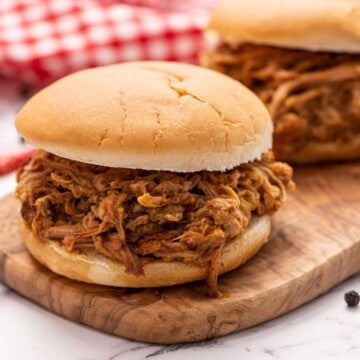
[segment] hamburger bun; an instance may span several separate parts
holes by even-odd
[[[277,156],[280,160],[298,164],[310,164],[315,163],[335,161],[354,160],[359,158],[360,154],[360,135],[356,135],[350,142],[346,143],[329,143],[311,142],[307,143],[305,147],[296,152],[289,154],[285,156]]]
[[[267,45],[316,51],[347,52],[360,53],[360,2],[356,0],[319,0],[315,1],[307,0],[275,0],[271,1],[265,0],[248,1],[244,0],[222,0],[211,16],[208,28],[217,37],[229,43],[247,42]]]
[[[271,215],[285,199],[285,188],[291,181],[291,169],[283,163],[271,169],[274,159],[265,153],[271,148],[273,125],[268,111],[258,97],[237,81],[215,71],[187,64],[163,62],[134,62],[84,70],[59,80],[38,93],[21,109],[16,119],[17,128],[27,141],[41,149],[19,173],[17,194],[22,203],[22,235],[27,248],[34,258],[54,272],[75,280],[101,285],[125,287],[153,287],[174,285],[202,279],[208,279],[209,294],[217,296],[217,275],[238,267],[254,255],[269,238]],[[250,162],[242,170],[234,169],[232,174],[188,174],[199,171],[223,171]],[[230,184],[237,180],[247,191],[237,194]],[[61,225],[69,230],[54,234]],[[131,171],[127,169],[150,170],[150,174],[143,171]],[[74,241],[67,249],[65,240]],[[45,184],[39,193],[39,183]],[[89,164],[102,165],[100,169]]]
[[[271,147],[273,128],[269,113],[261,101],[249,90],[231,78],[211,70],[187,64],[164,62],[134,62],[84,70],[61,79],[41,91],[28,101],[16,117],[16,127],[25,139],[35,146],[62,157],[82,162],[112,167],[137,168],[148,170],[165,170],[183,172],[226,170],[243,163],[257,159]]]
[[[207,275],[207,268],[199,267],[189,263],[175,261],[171,262],[155,261],[144,266],[144,276],[136,276],[125,272],[125,268],[123,264],[94,252],[70,253],[57,241],[45,241],[37,239],[22,220],[21,227],[22,236],[26,246],[35,259],[55,273],[71,279],[89,283],[110,286],[139,288],[144,287],[150,287],[167,286],[205,279]],[[220,273],[224,273],[236,268],[244,263],[257,253],[262,246],[268,239],[270,231],[270,217],[266,215],[259,217],[254,217],[241,235],[226,243],[223,250]]]

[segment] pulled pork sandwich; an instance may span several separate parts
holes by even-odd
[[[252,257],[268,239],[270,228],[269,216],[280,207],[285,198],[285,188],[292,185],[292,172],[290,166],[275,161],[269,151],[272,139],[272,123],[266,108],[256,96],[236,81],[214,71],[190,65],[164,62],[138,62],[85,70],[63,78],[38,93],[20,111],[16,120],[16,126],[25,139],[39,148],[31,159],[18,173],[17,197],[21,200],[22,231],[26,246],[35,258],[54,272],[79,281],[120,287],[154,287],[178,284],[206,278],[210,295],[216,296],[218,274],[234,269]]]
[[[239,0],[223,0],[212,15],[209,25],[209,37],[211,44],[201,57],[202,64],[226,74],[240,81],[254,91],[267,106],[274,122],[274,150],[277,158],[298,163],[308,163],[332,160],[360,159],[360,0],[316,0],[276,0],[272,1],[264,0],[245,1]]]

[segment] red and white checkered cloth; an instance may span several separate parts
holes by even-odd
[[[128,0],[122,1],[106,0],[0,0],[0,74],[17,78],[30,83],[46,82],[83,68],[126,61],[150,59],[195,62],[202,40],[202,30],[207,21],[208,13],[216,0]]]
[[[72,72],[85,68],[126,61],[151,59],[190,62],[196,62],[198,53],[203,41],[202,31],[207,21],[209,12],[218,0],[47,0],[0,0],[0,75],[17,79],[23,82],[40,86]],[[0,155],[0,175],[17,168],[18,164],[29,156],[29,150],[15,154]]]

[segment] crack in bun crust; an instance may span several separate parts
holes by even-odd
[[[113,65],[80,71],[59,80],[41,91],[28,101],[18,114],[16,120],[16,128],[28,142],[51,153],[76,161],[112,167],[139,168],[150,170],[165,170],[181,172],[190,172],[203,170],[222,171],[232,168],[239,164],[257,159],[272,146],[271,134],[273,129],[269,113],[261,101],[249,90],[231,78],[211,70],[188,64],[151,61]]]

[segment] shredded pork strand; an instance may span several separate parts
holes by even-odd
[[[217,279],[221,262],[221,252],[225,243],[240,234],[248,225],[252,216],[272,213],[280,207],[285,198],[285,187],[293,186],[291,169],[288,165],[274,161],[271,153],[264,155],[261,161],[244,164],[224,173],[216,172],[174,173],[163,171],[149,171],[102,167],[69,160],[38,150],[33,157],[18,173],[17,195],[22,204],[21,211],[22,217],[35,234],[44,241],[59,241],[71,252],[94,251],[124,263],[127,272],[141,276],[146,263],[159,259],[166,262],[180,261],[208,268],[208,286],[210,295],[217,295]]]
[[[360,134],[360,54],[349,54],[305,51],[279,48],[270,46],[250,44],[242,44],[235,47],[226,44],[222,44],[214,51],[207,55],[208,66],[227,74],[243,83],[257,94],[268,107],[275,124],[274,139],[274,150],[277,157],[282,158],[299,150],[312,141],[316,142],[345,143],[351,140],[354,135]]]

